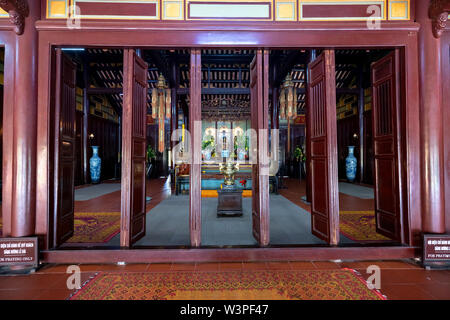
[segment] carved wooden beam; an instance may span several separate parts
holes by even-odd
[[[19,35],[23,34],[25,22],[25,18],[29,15],[29,8],[27,0],[0,0],[0,7],[8,13],[10,18],[11,23],[15,25],[15,32]]]
[[[450,10],[450,0],[432,0],[430,4],[429,11],[429,16],[432,21],[432,25],[433,35],[437,38],[439,38],[446,27],[446,24]]]

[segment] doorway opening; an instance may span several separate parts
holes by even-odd
[[[56,48],[54,54],[55,73],[54,77],[56,94],[54,103],[56,128],[55,133],[55,152],[58,159],[55,168],[55,178],[59,181],[55,202],[55,222],[57,226],[53,241],[54,247],[118,247],[120,243],[121,179],[121,166],[122,112],[123,50],[108,48]]]
[[[381,154],[375,149],[375,145],[379,140],[377,134],[380,128],[393,132],[398,125],[392,125],[398,117],[394,109],[400,107],[390,103],[391,99],[395,101],[395,90],[386,82],[381,86],[382,93],[378,91],[377,79],[373,78],[377,72],[377,65],[381,63],[390,55],[394,54],[395,50],[336,50],[336,108],[338,159],[339,212],[340,244],[351,244],[358,243],[362,244],[377,243],[382,244],[395,243],[393,235],[387,236],[376,222],[382,223],[376,213],[377,209],[375,193],[378,189],[378,202],[386,201],[395,204],[401,192],[384,181],[386,175],[398,176],[398,168],[375,167],[376,161],[380,161],[380,156],[386,160],[394,155]],[[395,150],[397,141],[390,146]],[[389,81],[397,79],[382,79],[382,81]],[[378,124],[378,128],[374,126],[374,121]],[[382,140],[387,141],[385,136]]]
[[[256,246],[257,242],[252,233],[252,205],[253,197],[252,192],[253,174],[251,153],[252,145],[251,132],[252,128],[251,115],[251,65],[255,58],[255,50],[219,49],[209,49],[201,51],[202,84],[201,88],[202,152],[201,178],[202,190],[202,246]]]
[[[402,228],[400,157],[400,108],[402,101],[399,92],[401,81],[400,50],[322,50],[204,49],[200,50],[168,49],[66,48],[55,50],[55,122],[59,124],[55,131],[55,151],[58,158],[55,173],[54,246],[89,247],[105,246],[122,247],[187,247],[193,245],[193,233],[203,247],[232,246],[335,245],[388,244],[401,242]],[[95,150],[97,146],[102,163],[99,183],[93,184],[91,154]],[[355,146],[357,172],[352,180],[345,167],[349,146]],[[98,229],[101,213],[115,223],[105,223],[105,229]],[[102,235],[108,229],[106,240],[91,240]],[[77,230],[87,241],[76,240]],[[201,163],[190,163],[198,155]]]
[[[149,66],[149,81],[146,128],[147,146],[147,169],[146,178],[147,182],[146,217],[146,231],[144,236],[133,245],[137,247],[190,247],[189,208],[190,174],[190,132],[189,121],[190,95],[190,50],[184,49],[164,49],[158,50],[142,49],[142,58]]]
[[[391,128],[391,137],[400,132],[400,98],[398,90],[401,85],[398,53],[394,50],[273,50],[271,54],[271,104],[272,128],[279,128],[280,136],[278,184],[279,195],[270,195],[270,236],[272,245],[313,244],[317,245],[331,243],[343,245],[395,244],[400,242],[401,198],[399,166],[400,141],[395,138],[381,137],[381,141],[389,141],[394,154],[377,154],[374,146],[377,142],[373,132],[378,129],[372,125],[373,118],[377,116],[379,128]],[[390,55],[392,59],[389,74],[380,80],[376,79],[378,64],[387,64],[383,59]],[[376,170],[375,161],[385,165]],[[382,81],[385,86],[378,90],[378,81]],[[354,172],[349,172],[349,165],[355,166]],[[387,179],[388,175],[395,176],[394,181]],[[354,158],[348,156],[350,150],[354,153]],[[378,114],[373,114],[372,109],[380,110]]]

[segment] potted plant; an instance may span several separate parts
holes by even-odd
[[[147,146],[146,159],[146,173],[148,178],[150,178],[153,166],[152,161],[154,159],[156,159],[156,154],[155,150],[149,145]]]
[[[235,137],[235,148],[237,152],[237,156],[238,160],[245,160],[246,156],[246,152],[248,148],[248,137],[242,134]]]
[[[204,140],[202,142],[202,150],[205,160],[210,160],[211,158],[211,156],[215,147],[215,143],[214,138],[212,135],[207,135],[209,136],[205,136]]]
[[[301,180],[302,170],[303,167],[303,171],[306,172],[305,169],[306,155],[302,147],[298,146],[297,145],[295,149],[293,155],[297,162],[299,162],[299,166],[300,172],[299,171],[300,178]]]

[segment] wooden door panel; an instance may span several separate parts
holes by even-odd
[[[146,231],[146,218],[145,195],[146,191],[145,176],[146,122],[148,75],[147,71],[148,67],[147,63],[139,57],[133,49],[124,49],[124,85],[123,126],[123,136],[122,147],[123,151],[122,168],[121,239],[121,246],[125,247],[129,247],[145,235]]]
[[[202,211],[201,184],[201,152],[202,138],[201,127],[198,126],[198,121],[201,121],[201,91],[202,85],[201,80],[202,78],[201,49],[191,49],[190,65],[190,95],[189,118],[189,125],[188,129],[191,133],[191,144],[190,151],[191,161],[189,173],[190,177],[189,194],[189,210],[190,232],[191,247],[199,247],[201,243],[202,219],[201,215]]]
[[[314,188],[319,189],[326,185],[327,181],[327,177],[326,173],[327,165],[325,160],[319,159],[312,159],[312,172],[315,178],[312,182]],[[313,196],[314,201],[312,203],[312,210],[318,214],[326,218],[328,215],[327,211],[328,209],[327,204],[327,200],[328,196],[326,188],[323,189],[324,192],[315,192]]]
[[[268,91],[269,87],[268,80],[268,73],[269,61],[268,50],[256,50],[256,55],[250,66],[251,116],[251,126],[256,134],[256,139],[252,140],[252,147],[255,151],[256,159],[256,164],[253,164],[252,169],[252,233],[257,242],[262,246],[268,245],[270,240],[269,227],[269,181],[268,170],[269,166],[268,149],[268,102],[269,98]]]
[[[55,117],[55,172],[55,188],[56,190],[54,218],[56,230],[53,241],[53,246],[57,247],[73,236],[74,228],[74,196],[75,162],[75,146],[76,132],[75,123],[76,101],[75,93],[76,87],[76,66],[71,59],[64,55],[59,48],[56,52]]]
[[[339,211],[337,159],[336,99],[334,50],[323,50],[325,51],[307,66],[309,71],[307,92],[308,96],[308,130],[311,135],[309,139],[310,156],[311,196],[311,233],[331,244],[337,244],[339,240]]]
[[[398,129],[399,117],[398,111],[400,98],[398,79],[399,72],[398,51],[395,51],[371,65],[372,81],[373,107],[372,114],[373,137],[374,153],[374,177],[375,199],[376,225],[377,232],[396,240],[401,241],[402,234],[401,229],[401,209],[399,183],[400,179],[399,170],[400,166],[398,149],[399,133]]]

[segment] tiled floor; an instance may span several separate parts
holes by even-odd
[[[81,265],[82,283],[99,271],[132,272],[167,272],[188,271],[193,272],[222,271],[282,270],[309,270],[347,268],[356,269],[363,277],[367,278],[371,275],[366,273],[366,268],[370,265],[378,265],[381,269],[381,292],[391,299],[425,299],[429,300],[442,299],[450,300],[450,270],[437,270],[427,271],[409,261],[334,262],[330,261],[305,261],[303,262],[256,262],[252,263],[242,262],[212,263],[166,264],[132,264],[124,266],[111,265]],[[66,274],[67,265],[46,265],[34,274],[26,276],[0,276],[0,300],[7,299],[22,299],[45,300],[50,299],[54,300],[65,299],[71,294],[73,290],[68,290],[66,284],[69,274]]]
[[[82,201],[75,201],[75,212],[120,212],[121,202],[121,191],[116,191],[90,200]],[[150,179],[152,180],[147,180],[146,195],[152,197],[152,200],[147,204],[146,208],[147,212],[163,200],[171,195],[170,179]]]
[[[280,194],[288,199],[292,202],[306,210],[310,211],[311,207],[301,200],[301,196],[306,195],[306,181],[302,179],[301,183],[298,179],[284,179],[283,183],[286,188],[280,189],[279,192]],[[363,199],[345,194],[339,192],[339,202],[340,210],[345,211],[356,211],[360,210],[363,211],[374,210],[374,199]]]

